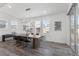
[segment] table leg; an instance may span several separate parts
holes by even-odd
[[[33,38],[33,44],[32,45],[33,49],[39,48],[39,45],[38,38]]]
[[[36,43],[35,38],[33,38],[33,42],[32,46],[35,50],[36,46]]]
[[[2,42],[5,42],[5,36],[2,36]]]

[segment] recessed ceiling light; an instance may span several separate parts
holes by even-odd
[[[8,7],[11,8],[13,7],[9,5]]]
[[[42,12],[45,14],[47,14],[47,11],[45,10]]]
[[[6,5],[10,8],[12,8],[12,6],[10,4]]]

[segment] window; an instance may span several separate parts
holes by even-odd
[[[9,23],[11,29],[16,29],[17,23],[17,21],[10,21],[10,25]]]
[[[41,29],[41,20],[37,20],[36,22],[35,20],[35,25],[36,33],[40,33]]]
[[[48,19],[47,21],[46,19],[42,21],[43,31],[43,33],[47,33],[49,31],[50,25],[49,27],[50,23]]]

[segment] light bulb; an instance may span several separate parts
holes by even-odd
[[[12,6],[10,4],[6,5],[10,8],[12,8]]]
[[[47,14],[47,11],[45,10],[42,12],[45,14]]]
[[[7,7],[12,8],[10,5]]]

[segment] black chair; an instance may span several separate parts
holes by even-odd
[[[21,38],[20,39],[21,45],[23,48],[27,47],[31,47],[31,40],[27,39],[29,38],[23,37]]]
[[[16,36],[13,38],[16,40],[16,44],[18,44],[18,46],[23,46],[24,47],[28,46],[28,42],[29,43],[32,41],[28,39],[28,37]],[[25,43],[26,43],[26,44],[25,45]]]
[[[4,34],[6,35],[2,35],[2,41],[5,42],[5,39],[8,38],[15,36],[12,34]]]

